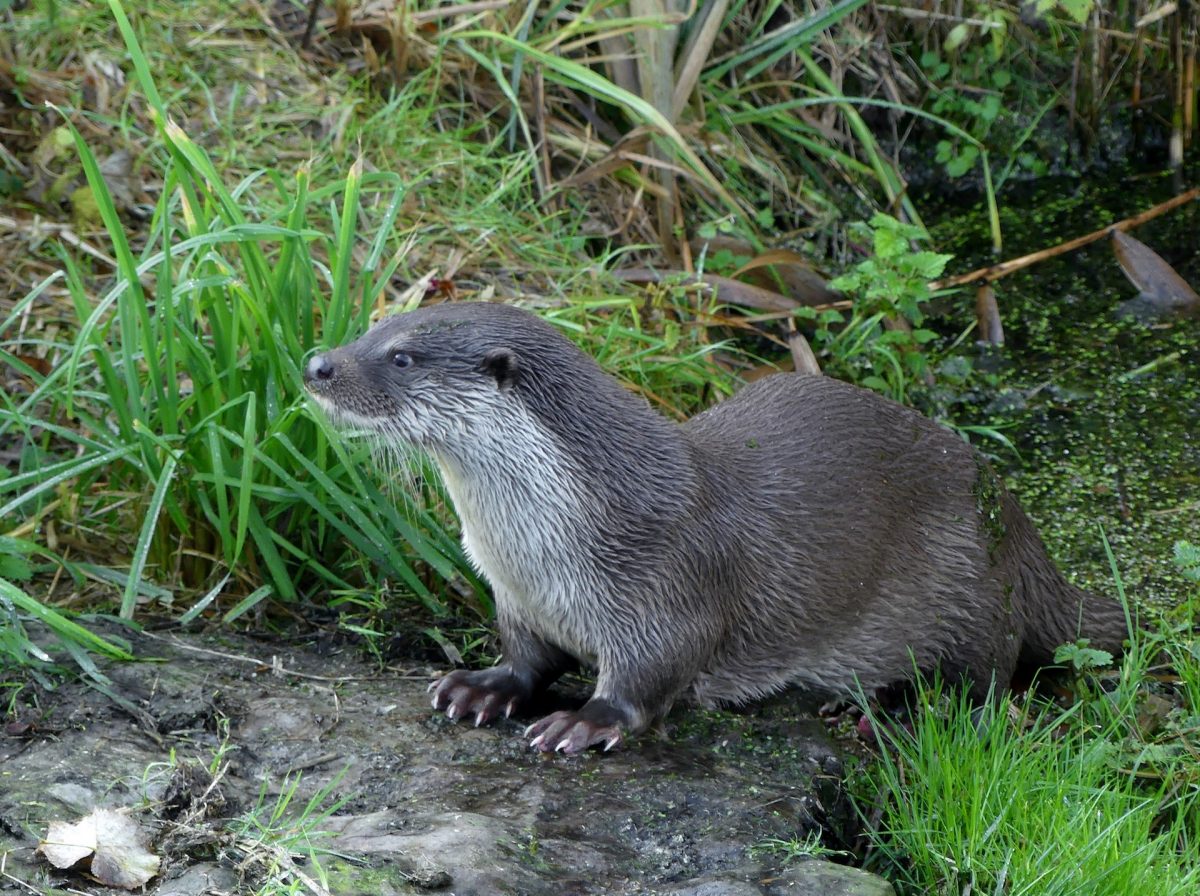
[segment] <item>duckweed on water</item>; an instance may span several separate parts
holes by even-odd
[[[1188,591],[1171,558],[1174,542],[1200,536],[1200,321],[1176,319],[1147,324],[1117,317],[1115,308],[1134,293],[1104,240],[1077,252],[1038,264],[996,282],[1007,339],[994,391],[979,398],[975,410],[981,422],[1005,426],[1021,457],[1000,456],[1007,480],[1039,527],[1053,555],[1072,578],[1089,587],[1111,591],[1111,576],[1100,536],[1101,526],[1111,542],[1126,586],[1137,601],[1162,606],[1178,605]],[[1166,180],[1145,179],[1130,190],[1126,179],[1113,178],[1114,186],[1063,189],[1063,184],[1050,184],[1034,195],[1009,200],[1006,257],[1015,257],[1090,231],[1160,202],[1174,192]],[[1193,203],[1139,228],[1136,237],[1154,248],[1190,283],[1200,285],[1200,203]],[[958,271],[992,260],[976,253],[983,242],[959,221],[948,221],[935,236],[940,248],[958,253]]]

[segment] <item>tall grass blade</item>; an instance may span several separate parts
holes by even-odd
[[[128,581],[122,600],[119,614],[121,618],[131,619],[135,608],[138,594],[137,585],[141,580],[149,552],[152,546],[164,502],[173,483],[178,460],[176,454],[169,454],[159,473],[149,507],[143,521],[137,544],[132,559]]]
[[[745,218],[745,209],[725,188],[696,154],[671,122],[653,104],[630,92],[622,89],[587,67],[572,60],[559,57],[500,33],[480,30],[456,33],[457,40],[483,40],[499,43],[520,51],[543,66],[546,72],[556,74],[567,84],[610,102],[623,110],[635,120],[653,127],[669,142],[672,151],[684,160],[696,179],[720,199],[727,209],[738,218]]]
[[[21,589],[7,580],[0,578],[0,601],[5,601],[43,623],[64,641],[78,644],[86,649],[119,660],[133,660],[134,656],[126,650],[97,635],[28,595]]]

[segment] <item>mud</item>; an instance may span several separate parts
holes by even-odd
[[[891,884],[853,868],[817,858],[792,859],[780,844],[804,841],[815,831],[833,848],[852,839],[855,816],[842,790],[843,762],[820,722],[787,697],[742,714],[676,710],[663,732],[647,735],[618,753],[570,758],[538,755],[527,748],[516,720],[479,730],[432,713],[427,699],[430,668],[380,669],[363,661],[355,648],[162,633],[134,635],[136,653],[156,661],[104,666],[106,689],[71,681],[50,692],[30,686],[16,699],[18,720],[0,735],[0,892],[110,892],[75,871],[55,871],[33,853],[50,820],[73,820],[97,806],[131,811],[163,865],[145,892],[160,896],[252,892],[272,878],[293,883],[296,892],[351,894],[688,894],[692,896],[742,896],[746,894],[888,894]]]

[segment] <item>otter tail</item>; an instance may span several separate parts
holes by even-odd
[[[1124,643],[1130,636],[1130,622],[1123,607],[1117,600],[1083,590],[1061,580],[1061,590],[1057,599],[1058,606],[1036,608],[1027,617],[1020,661],[1041,666],[1053,664],[1055,651],[1060,645],[1087,638],[1089,647],[1110,652],[1115,659],[1123,653]]]
[[[1021,617],[1023,640],[1020,657],[1021,664],[1048,665],[1053,663],[1054,653],[1059,646],[1086,637],[1090,647],[1120,656],[1129,633],[1130,619],[1120,601],[1083,590],[1067,582],[1049,557],[1037,531],[1011,496],[1005,494],[1003,502],[1005,533],[998,561],[1013,589],[1013,609]]]

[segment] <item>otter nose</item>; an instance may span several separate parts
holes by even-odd
[[[334,372],[334,364],[325,354],[318,354],[310,359],[305,368],[304,379],[306,384],[330,379]]]

